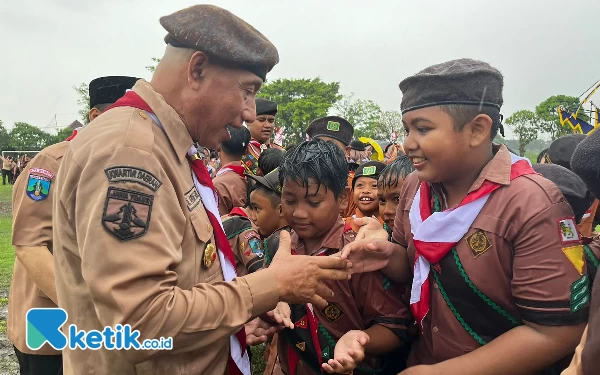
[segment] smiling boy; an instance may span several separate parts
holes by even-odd
[[[417,171],[408,176],[400,198],[393,231],[393,245],[379,240],[375,246],[352,243],[365,270],[382,268],[390,278],[401,279],[412,271],[411,310],[421,329],[420,341],[413,348],[408,369],[402,374],[484,374],[488,375],[552,373],[562,366],[554,364],[573,353],[587,320],[589,307],[589,280],[583,259],[583,249],[571,207],[554,184],[534,172],[528,161],[510,153],[505,146],[494,145],[492,141],[501,126],[503,75],[489,64],[469,59],[459,59],[432,66],[401,82],[403,122],[406,134],[404,148]],[[388,263],[379,261],[382,255],[391,255]],[[353,250],[349,248],[344,251],[343,257]]]
[[[354,219],[364,217],[375,217],[383,226],[383,221],[379,214],[379,205],[377,196],[378,192],[378,186],[377,182],[380,174],[386,166],[385,164],[377,161],[371,161],[363,164],[358,167],[354,175],[352,182],[352,198],[353,202],[356,207],[355,211],[352,216],[345,218],[346,223],[354,232],[358,231],[359,227],[354,223]]]

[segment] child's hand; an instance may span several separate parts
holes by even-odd
[[[351,330],[342,336],[335,346],[334,354],[334,358],[323,364],[322,368],[329,373],[335,373],[342,374],[351,372],[365,357],[365,347],[370,340],[368,334],[363,331],[357,330]]]
[[[290,329],[294,329],[294,325],[291,319],[291,310],[289,304],[283,302],[279,302],[274,310],[268,312],[267,315],[273,319],[277,324],[282,325]]]
[[[365,239],[374,240],[379,239],[387,241],[389,236],[387,232],[379,221],[373,217],[363,217],[354,219],[354,224],[360,227],[355,240],[361,240]]]
[[[252,346],[264,343],[272,336],[276,333],[282,329],[282,327],[270,324],[271,323],[266,322],[259,318],[256,318],[251,321],[245,324],[246,337],[246,341],[247,345]]]

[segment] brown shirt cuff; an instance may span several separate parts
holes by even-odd
[[[257,272],[247,275],[241,278],[246,282],[250,290],[252,307],[252,316],[258,316],[274,309],[279,301],[279,293],[277,283],[273,282],[272,278],[268,272],[258,271]]]

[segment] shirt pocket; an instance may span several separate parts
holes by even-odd
[[[213,228],[203,206],[199,206],[194,211],[190,217],[190,221],[193,229],[195,246],[195,272],[194,283],[218,281],[222,281],[221,267],[213,234]]]

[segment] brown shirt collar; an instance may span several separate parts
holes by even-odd
[[[493,145],[494,156],[486,165],[482,170],[477,178],[468,191],[470,193],[480,188],[485,180],[502,185],[510,185],[511,164],[512,165],[510,152],[505,145]],[[442,186],[435,183],[434,188],[438,193],[442,192],[442,196],[444,196]]]
[[[337,220],[331,229],[325,235],[319,245],[315,247],[311,253],[307,254],[307,251],[304,245],[304,241],[298,237],[298,236],[293,230],[291,237],[291,247],[299,255],[314,255],[323,249],[335,249],[336,253],[340,249],[343,242],[343,235],[345,224],[339,216]]]
[[[193,141],[184,122],[179,115],[165,100],[162,96],[154,90],[150,83],[140,79],[133,87],[133,91],[137,93],[152,109],[160,121],[163,128],[177,156],[180,163],[184,162],[187,152],[193,144]]]

